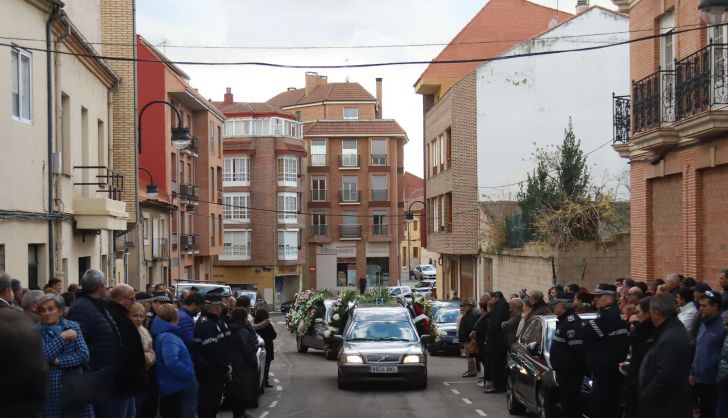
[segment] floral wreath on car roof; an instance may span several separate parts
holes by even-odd
[[[300,336],[306,335],[311,328],[317,316],[322,316],[325,311],[324,300],[333,297],[332,293],[328,290],[318,290],[310,289],[295,294],[293,298],[293,303],[286,320],[286,326],[290,332],[295,333]]]

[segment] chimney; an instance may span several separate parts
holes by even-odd
[[[306,72],[305,75],[305,95],[308,95],[317,87],[319,78],[317,73],[315,72]]]
[[[380,78],[382,77],[376,78],[376,96],[377,102],[376,119],[382,119],[383,114],[382,109],[382,78]]]
[[[576,15],[578,15],[582,13],[588,9],[589,7],[589,1],[587,0],[577,0],[576,9]]]
[[[224,96],[224,104],[232,104],[233,102],[233,95],[230,87],[226,87],[226,92]]]

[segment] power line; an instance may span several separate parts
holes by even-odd
[[[467,59],[398,61],[351,64],[324,65],[320,64],[307,65],[299,64],[287,64],[251,61],[231,62],[224,62],[182,61],[120,57],[59,51],[53,51],[57,54],[91,58],[112,61],[161,63],[183,65],[212,66],[259,66],[273,68],[302,69],[330,69],[353,68],[366,68],[411,65],[453,64],[501,61],[536,56],[556,55],[574,52],[584,52],[597,50],[665,37],[697,30],[701,30],[705,27],[699,27],[673,31],[662,34],[656,34],[628,40],[600,45],[568,49],[545,51]],[[22,48],[29,51],[46,52],[45,48],[24,47],[10,43],[0,43],[0,45],[12,48]],[[727,25],[722,24],[714,26]]]

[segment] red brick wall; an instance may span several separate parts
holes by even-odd
[[[683,240],[682,221],[682,178],[678,175],[651,180],[652,201],[651,210],[652,223],[653,273],[654,278],[659,278],[671,273],[683,273],[683,251],[682,244]]]
[[[702,243],[702,269],[701,273],[703,280],[716,286],[718,276],[721,270],[728,268],[728,166],[704,169],[701,173],[702,197],[700,201],[701,209],[702,232],[700,236]]]

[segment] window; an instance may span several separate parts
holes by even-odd
[[[210,234],[211,246],[215,246],[216,242],[215,240],[216,224],[216,219],[214,214],[211,214],[211,223]]]
[[[12,110],[12,116],[18,120],[27,122],[31,122],[31,89],[32,85],[31,66],[31,56],[28,52],[15,48],[11,48],[11,55]]]
[[[342,222],[340,226],[340,238],[361,238],[361,226],[358,222],[358,215],[356,211],[343,211]]]
[[[250,223],[250,211],[249,207],[250,201],[250,193],[224,193],[224,217],[225,223],[233,224],[236,223]]]
[[[434,175],[438,173],[439,163],[439,148],[440,150],[439,143],[439,136],[430,145],[430,151],[432,174]]]
[[[218,158],[222,158],[222,141],[221,128],[218,124],[217,129],[217,137],[218,153]]]
[[[6,271],[5,260],[5,246],[4,244],[0,244],[0,272],[2,272]]]
[[[224,158],[224,167],[223,178],[224,186],[248,186],[250,182],[250,157],[246,155],[245,156],[227,157]]]
[[[343,176],[343,188],[341,196],[341,202],[360,202],[358,187],[358,176]]]
[[[296,121],[301,121],[301,113],[300,111],[296,111],[295,113],[295,117]]]
[[[251,256],[251,235],[252,231],[248,230],[225,230],[224,234],[223,249],[223,253],[219,257],[220,260],[250,260]]]
[[[278,193],[278,221],[281,223],[297,223],[298,199],[297,193]]]
[[[326,166],[326,140],[311,140],[311,166]]]
[[[383,166],[387,165],[387,139],[375,139],[371,141],[371,165],[378,166]]]
[[[300,122],[292,120],[279,118],[259,118],[255,119],[232,119],[225,121],[224,125],[225,137],[270,136],[285,136],[299,139],[303,139],[303,126]]]
[[[675,46],[675,37],[674,33],[675,27],[675,17],[672,12],[663,16],[660,20],[660,34],[665,35],[660,38],[661,47],[660,60],[660,69],[669,71],[674,70]]]
[[[358,167],[357,142],[356,140],[343,140],[342,144],[341,167]]]
[[[143,218],[142,226],[144,243],[145,245],[149,245],[149,220],[148,216]]]
[[[417,247],[413,247],[412,250],[412,257],[415,258],[419,258],[419,248]]]
[[[358,118],[358,108],[344,108],[343,111],[343,119],[346,120],[357,120]]]
[[[327,201],[327,197],[326,176],[312,176],[312,181],[311,202],[320,202]]]
[[[433,214],[430,219],[433,219],[433,231],[435,232],[439,232],[440,230],[440,224],[441,218],[440,213],[439,196],[432,199],[433,203],[433,211],[432,209]]]
[[[298,260],[299,242],[298,238],[299,236],[299,229],[286,229],[284,230],[278,230],[278,260]]]
[[[223,245],[223,224],[222,215],[218,215],[218,243],[219,245]]]
[[[214,122],[210,121],[209,124],[209,134],[210,138],[209,145],[209,152],[210,156],[214,156],[214,142],[215,144],[214,135]]]
[[[280,186],[296,187],[298,184],[298,157],[288,156],[284,156],[282,157],[278,157],[277,162],[278,184]]]
[[[326,236],[328,231],[327,230],[327,215],[324,213],[314,213],[312,216],[312,236]]]
[[[71,122],[71,104],[70,97],[66,94],[62,92],[61,97],[61,126],[60,126],[62,138],[62,170],[64,174],[69,176],[72,175],[72,166],[71,137],[71,132],[70,128]]]
[[[372,192],[371,201],[386,201],[388,193],[387,186],[387,175],[371,175],[371,194]]]
[[[414,220],[413,223],[413,231],[418,231],[418,227],[419,223],[418,220]]]
[[[372,235],[388,235],[387,215],[387,211],[373,211],[372,214]]]

